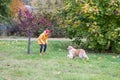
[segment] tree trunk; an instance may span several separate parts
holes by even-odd
[[[28,33],[28,54],[30,54],[30,45],[31,37],[30,32],[30,28],[29,26]]]
[[[30,42],[31,38],[29,34],[28,39],[28,54],[30,54]]]

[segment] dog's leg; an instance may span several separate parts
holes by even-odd
[[[79,54],[79,57],[82,58],[82,56],[83,55]]]
[[[66,56],[69,58],[73,58],[74,57],[72,53],[68,53],[70,54]]]
[[[80,58],[84,61],[84,60],[83,56],[80,52],[79,57]]]
[[[79,56],[81,58],[84,60],[86,59],[87,61],[89,59],[85,52],[84,53],[80,53]]]
[[[87,56],[85,52],[83,55],[83,59],[84,58],[87,60],[89,60],[88,56]]]

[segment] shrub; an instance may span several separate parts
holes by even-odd
[[[67,35],[69,38],[74,39],[74,43],[75,42],[79,45],[82,43],[81,39],[85,38],[87,42],[87,48],[92,49],[90,50],[105,51],[111,50],[114,51],[118,48],[117,45],[119,45],[119,38],[120,33],[117,30],[115,30],[119,28],[120,16],[120,8],[119,10],[120,1],[118,0],[112,1],[114,0],[83,0],[75,0],[77,1],[66,0],[65,5],[65,7],[64,7],[60,10],[58,14],[61,16],[61,21],[59,21],[61,25],[65,25],[65,26],[67,29]],[[113,43],[115,44],[112,44]]]

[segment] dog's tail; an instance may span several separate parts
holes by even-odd
[[[89,60],[89,58],[86,53],[87,52],[84,52],[83,57],[87,60]]]
[[[85,59],[86,57],[86,60],[89,60],[88,56],[86,55]]]

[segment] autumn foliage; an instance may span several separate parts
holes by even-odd
[[[10,11],[11,18],[12,17],[16,17],[18,12],[20,9],[23,10],[24,10],[24,3],[20,0],[12,0],[9,5]]]
[[[61,19],[59,19],[58,23],[61,25],[66,27],[67,29],[67,33],[66,33],[69,38],[74,39],[74,41],[76,44],[85,46],[85,47],[90,49],[93,50],[100,52],[105,51],[111,51],[116,53],[120,53],[120,28],[119,24],[120,20],[120,0],[76,0],[76,2],[74,2],[71,0],[66,0],[65,5],[60,11],[59,9],[59,15]],[[81,40],[83,39],[86,39],[85,43]]]

